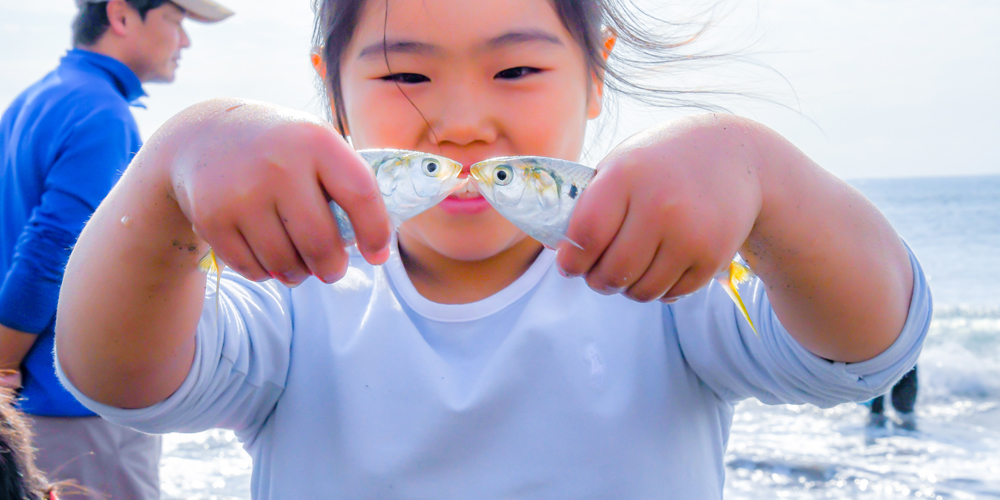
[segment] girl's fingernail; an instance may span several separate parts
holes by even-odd
[[[559,274],[565,278],[570,278],[569,274],[560,267],[558,265],[556,266],[559,273]]]

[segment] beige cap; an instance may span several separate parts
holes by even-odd
[[[170,2],[175,4],[185,10],[189,18],[196,21],[207,23],[212,23],[220,21],[234,14],[234,12],[218,3],[211,0],[170,0]],[[103,3],[109,0],[75,0],[78,7],[81,7],[89,3]]]

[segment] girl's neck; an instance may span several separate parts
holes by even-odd
[[[402,262],[413,285],[422,296],[434,302],[445,304],[462,304],[475,302],[486,298],[504,289],[520,277],[532,264],[543,249],[541,244],[530,238],[525,239],[495,255],[486,259],[477,261],[468,261],[453,259],[440,254],[430,248],[417,244],[412,244],[404,248],[403,242],[399,241],[399,251]]]

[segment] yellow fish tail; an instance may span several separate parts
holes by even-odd
[[[218,316],[219,306],[219,300],[221,289],[221,274],[224,264],[219,260],[214,252],[211,248],[198,262],[198,267],[199,271],[207,273],[215,273],[216,277],[216,291],[215,296],[216,313]]]
[[[747,267],[733,260],[730,265],[728,273],[725,272],[718,274],[717,279],[723,288],[736,305],[738,305],[742,313],[750,325],[755,334],[760,337],[741,298],[737,286],[750,280],[753,276],[752,271]]]
[[[216,255],[212,249],[211,249],[199,260],[198,265],[199,271],[207,273],[214,273],[218,274],[220,265]]]

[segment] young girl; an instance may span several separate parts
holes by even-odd
[[[113,421],[151,432],[233,428],[254,460],[254,498],[720,498],[724,480],[723,458],[735,402],[745,398],[829,406],[879,395],[914,365],[930,318],[930,295],[918,265],[882,215],[858,193],[820,168],[773,131],[743,118],[700,115],[649,129],[620,145],[598,165],[599,173],[579,201],[567,236],[582,246],[546,250],[497,214],[471,186],[402,225],[394,237],[372,172],[352,148],[395,148],[432,152],[469,164],[500,155],[535,155],[578,160],[587,121],[601,114],[605,60],[615,43],[611,30],[601,31],[610,7],[600,0],[325,0],[318,6],[323,44],[318,69],[326,76],[338,129],[313,116],[261,103],[225,99],[199,104],[176,116],[151,139],[87,226],[69,261],[59,307],[57,349],[62,379],[86,405]],[[744,297],[760,338],[712,278],[738,251],[760,277]],[[196,264],[210,245],[230,268],[221,279],[220,302]],[[357,234],[357,250],[344,250],[326,196],[347,210]]]
[[[15,500],[56,500],[58,494],[74,485],[49,483],[44,474],[36,467],[34,459],[35,453],[31,443],[31,432],[24,416],[15,407],[16,394],[11,389],[4,387],[0,389],[0,498]],[[0,371],[0,375],[11,377],[17,375]]]

